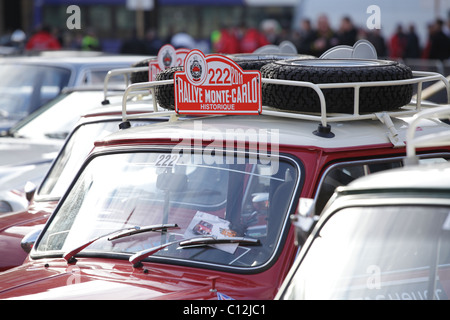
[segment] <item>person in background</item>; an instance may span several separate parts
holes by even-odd
[[[390,40],[390,58],[395,59],[403,58],[405,52],[407,41],[405,33],[404,33],[402,25],[398,24],[400,25],[397,25],[396,31],[393,35]]]
[[[53,50],[58,50],[62,48],[61,44],[56,37],[53,36],[49,27],[44,25],[37,29],[39,30],[34,34],[32,35],[26,44],[25,47],[26,50],[34,51]]]
[[[381,33],[381,29],[374,29],[367,33],[367,35],[366,39],[372,43],[376,50],[378,57],[387,57],[387,47],[386,42],[382,34]]]
[[[358,32],[357,28],[354,25],[350,17],[346,16],[342,18],[339,30],[337,36],[338,36],[338,40],[340,45],[346,45],[353,46],[357,40]]]
[[[258,29],[253,27],[248,27],[250,28],[244,28],[243,36],[240,40],[240,52],[243,53],[251,53],[255,51],[257,49],[263,46],[270,44],[270,43],[265,37]]]
[[[233,28],[223,25],[220,29],[212,33],[211,38],[212,48],[213,52],[225,54],[230,54],[239,53],[240,50],[239,45],[239,41],[237,37],[236,33]]]
[[[450,57],[450,38],[444,33],[443,28],[444,23],[441,19],[437,19],[434,24],[432,34],[431,32],[430,38],[429,59],[433,59],[444,60]]]
[[[178,32],[173,35],[170,41],[170,44],[176,49],[184,48],[185,49],[194,49],[196,46],[196,42],[194,38],[189,34],[181,31],[182,32]]]
[[[405,52],[403,57],[406,58],[420,58],[421,52],[421,50],[418,37],[415,30],[415,27],[412,23],[409,27],[408,33],[406,35],[406,45]]]
[[[311,20],[309,19],[303,19],[301,22],[300,26],[300,30],[296,33],[294,43],[296,45],[298,53],[310,55],[312,54],[312,44],[315,38],[315,32],[312,27]]]
[[[92,28],[89,28],[86,35],[83,38],[81,44],[81,49],[85,51],[101,51],[101,47],[100,42]]]
[[[278,45],[281,42],[279,37],[281,29],[281,27],[277,20],[271,19],[266,19],[261,22],[260,29],[263,35],[270,44]]]
[[[338,45],[338,39],[335,33],[332,29],[329,23],[328,17],[325,15],[319,15],[317,22],[317,29],[315,33],[315,38],[312,44],[312,54],[318,57],[326,51],[334,46]]]

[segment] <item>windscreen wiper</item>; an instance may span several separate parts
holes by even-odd
[[[63,254],[63,257],[68,263],[72,263],[76,262],[75,255],[93,243],[100,239],[107,237],[109,241],[111,241],[130,236],[141,233],[148,232],[161,231],[165,231],[169,229],[179,228],[177,224],[160,224],[156,225],[142,227],[136,226],[128,228],[120,229],[100,236],[90,240],[70,250]]]
[[[206,236],[204,237],[197,237],[188,239],[184,239],[166,243],[161,245],[140,251],[130,257],[129,260],[136,268],[142,266],[141,261],[146,258],[169,246],[174,244],[178,244],[180,248],[190,248],[218,244],[231,244],[236,243],[240,245],[248,246],[253,245],[261,245],[259,239],[250,238],[246,237],[232,237],[216,238],[212,236]]]

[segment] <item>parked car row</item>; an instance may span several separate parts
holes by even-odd
[[[7,131],[16,123],[35,111],[49,101],[58,96],[62,89],[103,84],[104,78],[108,71],[112,69],[129,67],[133,64],[148,57],[143,56],[109,55],[86,52],[75,54],[71,52],[63,52],[36,56],[10,57],[1,57],[0,62],[0,90],[1,94],[0,107],[0,131]]]
[[[440,112],[450,108],[420,100],[422,82],[447,81],[436,73],[415,72],[396,62],[351,57],[319,58],[300,56],[260,55],[208,57],[194,51],[187,55],[184,65],[163,70],[155,81],[130,84],[118,102],[86,115],[69,135],[26,210],[0,215],[0,243],[9,243],[0,261],[0,299],[243,299],[256,300],[289,299],[418,298],[446,298],[448,288],[446,283],[448,211],[448,162],[450,150],[448,115]],[[209,101],[208,108],[232,109],[229,100],[263,103],[257,114],[182,112],[180,103],[204,104],[206,97],[223,100]],[[430,171],[417,167],[395,169],[405,166],[405,158],[429,163]],[[135,92],[152,92],[148,99],[136,100]],[[225,69],[236,80],[225,86]],[[245,83],[247,72],[262,76]],[[425,144],[430,136],[441,139],[439,144]],[[444,182],[433,178],[435,174],[441,175]],[[414,86],[420,91],[413,99]],[[417,144],[412,157],[410,146]],[[202,71],[211,76],[202,79]]]
[[[71,81],[62,84],[60,93],[55,91],[55,97],[43,105],[39,104],[39,108],[1,133],[0,148],[2,155],[0,159],[0,192],[9,196],[11,190],[22,192],[27,181],[38,186],[63,144],[65,139],[81,116],[93,108],[103,107],[102,102],[105,98],[104,77],[111,69],[128,68],[137,61],[141,61],[142,56],[103,56],[86,54],[86,56],[64,56],[55,60],[53,56],[9,58],[4,58],[3,67],[20,65],[25,68],[32,68],[37,67],[45,74],[49,74],[53,78],[52,72],[54,68],[64,69],[70,76]],[[123,74],[110,77],[107,88],[107,93],[117,96],[110,98],[120,100],[120,94],[126,87]],[[10,203],[5,203],[5,210],[12,209],[16,211],[24,208],[18,207],[22,202],[8,196]],[[25,87],[19,79],[27,79],[26,72],[18,79],[18,88]],[[0,90],[8,91],[10,89],[0,85]],[[14,110],[20,109],[8,104],[4,104]],[[0,197],[0,201],[7,201]],[[30,101],[36,101],[33,97]]]

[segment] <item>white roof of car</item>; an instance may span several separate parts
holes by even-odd
[[[56,65],[54,66],[63,65],[91,65],[93,64],[102,65],[114,63],[132,63],[141,61],[149,58],[149,56],[129,55],[80,55],[72,54],[68,53],[67,55],[62,54],[57,56],[50,55],[38,56],[28,56],[8,57],[4,57],[0,60],[2,63],[17,62],[29,64],[39,64]]]
[[[450,190],[450,165],[447,163],[429,163],[399,168],[376,173],[357,179],[346,187],[343,187],[339,190],[358,190],[362,191],[367,190],[381,189],[386,191],[394,189],[441,189]]]
[[[305,146],[324,148],[341,148],[374,145],[390,143],[387,133],[387,127],[378,120],[363,120],[331,123],[331,131],[336,135],[332,138],[318,137],[312,133],[317,130],[318,123],[314,121],[294,119],[273,116],[257,115],[229,115],[225,116],[214,116],[198,118],[194,118],[188,121],[174,121],[150,127],[138,127],[120,131],[107,137],[105,141],[121,140],[126,139],[132,140],[137,139],[170,139],[177,141],[188,138],[201,137],[218,141],[227,140],[227,133],[234,133],[234,141],[249,141],[249,135],[253,133],[271,134],[271,137],[278,137],[280,145]],[[439,121],[431,120],[423,120],[420,124],[420,131],[418,135],[450,129],[448,125]],[[405,141],[409,118],[393,118],[392,120],[398,132],[401,141]]]
[[[417,84],[420,89],[422,83],[428,81],[443,81],[447,88],[450,101],[450,85],[443,76],[435,73],[415,72],[412,79],[399,81],[338,83],[316,85],[312,83],[274,79],[260,79],[264,82],[286,85],[304,86],[314,88],[320,99],[320,113],[282,110],[264,106],[255,115],[212,115],[193,118],[187,121],[172,121],[162,124],[154,125],[150,128],[142,127],[126,129],[106,137],[104,141],[109,144],[122,140],[121,144],[127,140],[162,139],[176,141],[204,138],[205,143],[212,140],[217,142],[222,140],[229,141],[232,133],[231,140],[242,142],[250,142],[250,136],[265,133],[278,140],[267,141],[283,145],[330,149],[384,145],[389,144],[394,147],[404,147],[407,136],[408,127],[412,124],[415,128],[416,137],[449,130],[449,125],[434,118],[416,120],[415,115],[426,109],[435,109],[438,105],[421,100],[421,89],[410,103],[395,111],[381,111],[374,113],[365,113],[360,111],[359,100],[355,99],[353,113],[328,113],[325,99],[322,90],[333,88],[352,88],[358,93],[360,86],[379,86],[383,85],[392,86],[400,83]],[[173,85],[173,80],[165,80],[143,83],[138,83],[128,86],[124,93],[123,101],[123,121],[132,121],[140,116],[127,115],[127,96],[136,90],[146,90],[155,94],[155,86]],[[166,111],[164,115],[170,115],[174,118],[180,117],[173,111]],[[153,100],[153,111],[158,109],[158,98]],[[325,130],[331,127],[331,135]],[[321,131],[322,135],[316,135],[317,131]]]

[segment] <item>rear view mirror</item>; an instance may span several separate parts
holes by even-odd
[[[25,184],[24,189],[25,195],[27,200],[30,202],[33,198],[37,188],[37,186],[33,183],[29,181]]]
[[[38,237],[43,229],[44,225],[41,225],[37,227],[37,228],[25,235],[21,242],[21,246],[23,250],[27,253],[31,253],[30,252],[34,245]]]

